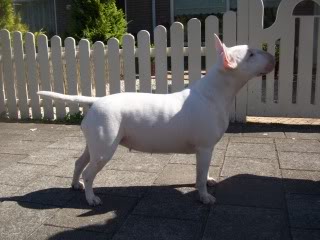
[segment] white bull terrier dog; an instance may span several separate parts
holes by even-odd
[[[87,145],[81,157],[76,161],[72,183],[72,187],[76,189],[85,189],[85,195],[89,205],[98,205],[102,203],[99,197],[94,194],[92,186],[94,179],[97,174],[113,156],[119,144],[128,148],[143,152],[156,153],[173,153],[196,154],[196,187],[200,196],[200,201],[206,204],[215,202],[215,198],[207,192],[207,183],[210,187],[216,182],[208,175],[208,171],[214,147],[225,133],[229,123],[229,110],[237,92],[252,78],[266,74],[274,69],[274,57],[268,53],[257,49],[251,49],[246,45],[236,46],[228,48],[222,43],[216,34],[215,36],[218,61],[206,75],[182,91],[170,94],[126,93],[121,93],[99,98],[93,97],[62,95],[58,93],[42,91],[37,93],[42,96],[61,101],[85,104],[92,104],[81,124],[81,128],[85,137]],[[84,185],[79,181],[81,173],[84,181]]]

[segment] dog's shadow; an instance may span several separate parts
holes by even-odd
[[[85,199],[84,192],[75,191],[68,188],[52,188],[31,192],[24,195],[0,198],[0,201],[14,201],[24,208],[28,208],[35,209],[40,211],[46,209],[60,209],[50,221],[49,219],[49,225],[63,226],[68,221],[81,222],[81,225],[69,226],[69,230],[61,230],[60,232],[51,234],[48,239],[73,239],[79,235],[79,230],[84,230],[83,235],[88,231],[100,232],[108,233],[111,236],[118,231],[130,214],[141,216],[164,217],[172,217],[179,216],[183,218],[202,221],[205,227],[205,221],[211,209],[211,213],[215,211],[215,207],[224,206],[236,206],[255,207],[269,209],[279,209],[285,212],[291,195],[316,196],[319,202],[320,189],[319,182],[315,181],[298,179],[284,179],[273,177],[262,177],[254,175],[244,174],[223,179],[214,187],[209,190],[216,196],[217,202],[213,207],[201,204],[198,200],[198,195],[194,188],[194,184],[189,184],[165,186],[110,187],[95,188],[95,191],[103,201],[103,205],[96,207],[89,207]],[[106,216],[100,217],[98,215],[106,214]],[[96,217],[98,222],[94,223]]]

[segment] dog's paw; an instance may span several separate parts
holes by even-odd
[[[71,187],[73,188],[71,189],[78,190],[83,190],[84,188],[84,184],[82,182],[78,182],[76,183],[72,183]]]
[[[210,187],[215,186],[217,183],[215,179],[211,177],[210,176],[207,180],[207,185]]]
[[[216,198],[211,195],[207,193],[205,194],[200,194],[200,201],[205,204],[214,204],[216,200]]]
[[[90,206],[95,206],[102,205],[102,200],[97,196],[93,196],[93,197],[89,199],[87,197],[87,201]]]

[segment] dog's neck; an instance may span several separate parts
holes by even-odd
[[[211,101],[220,103],[225,105],[225,107],[230,107],[237,93],[241,88],[244,84],[243,85],[244,80],[240,79],[235,79],[235,77],[229,72],[221,70],[218,65],[215,65],[204,77],[197,82],[194,86],[204,97]]]

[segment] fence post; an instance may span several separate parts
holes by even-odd
[[[94,75],[95,87],[95,94],[97,97],[101,97],[106,96],[106,88],[105,77],[106,73],[105,68],[106,64],[105,57],[105,47],[103,42],[99,41],[98,41],[94,43],[93,50]]]
[[[78,76],[77,69],[78,63],[77,65],[76,50],[75,41],[73,38],[69,37],[65,39],[65,56],[66,66],[67,86],[67,94],[74,95],[78,95]],[[79,112],[79,107],[77,103],[69,103],[69,113],[72,114]]]
[[[236,13],[231,11],[227,11],[223,16],[223,42],[225,43],[227,47],[230,47],[236,45]],[[234,100],[231,106],[230,113],[230,121],[233,122],[235,121],[235,100]]]
[[[0,38],[2,47],[3,74],[4,84],[7,101],[7,106],[9,114],[9,117],[13,119],[17,119],[18,118],[17,107],[16,94],[15,90],[14,77],[13,70],[12,55],[11,40],[9,31],[5,30],[1,30],[0,33]]]
[[[165,27],[160,25],[155,28],[154,32],[155,52],[155,64],[156,86],[156,93],[161,93],[163,94],[168,93],[168,88],[167,67],[167,32]]]
[[[208,72],[213,66],[216,62],[217,58],[217,55],[215,47],[215,41],[214,34],[215,32],[218,36],[219,34],[219,21],[217,17],[215,16],[208,16],[205,21],[205,36],[206,56],[206,71]]]
[[[172,77],[172,92],[174,92],[181,91],[184,87],[184,52],[183,54],[184,46],[184,28],[183,24],[179,22],[176,22],[171,25],[170,31],[171,49],[171,65],[172,73],[171,71]]]
[[[201,21],[195,18],[192,18],[192,19],[188,21],[188,46],[189,54],[188,52],[189,79],[189,83],[190,83],[195,80],[197,80],[201,78]]]
[[[119,42],[116,38],[113,38],[109,39],[107,44],[108,48],[108,60],[109,78],[109,82],[110,94],[119,93],[120,93],[120,65],[119,46]]]
[[[298,107],[300,114],[304,114],[304,112],[310,112],[311,103],[312,83],[313,54],[314,48],[313,40],[314,40],[314,16],[305,16],[300,19],[299,37],[298,70],[297,93],[297,99],[296,97]]]
[[[238,0],[237,5],[238,3],[237,18],[237,44],[240,45],[244,44],[248,44],[249,40],[249,0]],[[235,119],[237,122],[241,122],[246,123],[247,108],[248,86],[249,85],[245,85],[238,93],[236,96],[235,108],[236,114]]]
[[[133,35],[129,34],[125,34],[123,38],[123,52],[124,70],[125,90],[127,92],[136,92],[136,80],[135,59],[135,40]]]
[[[29,118],[29,113],[28,100],[27,93],[26,76],[26,72],[24,58],[23,44],[22,40],[22,36],[21,32],[14,32],[13,35],[13,43],[14,57],[16,76],[17,93],[19,101],[18,105],[20,111],[20,115],[22,119],[26,119]]]
[[[38,38],[38,58],[40,75],[41,85],[41,90],[46,91],[52,91],[51,84],[51,76],[49,58],[48,40],[46,35],[45,35],[40,34]],[[47,119],[53,119],[54,117],[52,100],[51,99],[43,98],[43,104],[42,104],[44,112],[44,118]]]
[[[54,82],[53,87],[54,91],[57,92],[64,94],[64,78],[63,69],[62,54],[61,50],[62,46],[61,39],[59,36],[55,36],[51,38],[51,51],[52,55],[53,75]],[[66,111],[64,102],[61,102],[55,101],[56,113],[57,119],[61,119],[65,117]]]
[[[152,92],[151,83],[151,77],[150,46],[150,35],[148,31],[143,30],[138,33],[137,39],[138,37],[138,52],[139,72],[139,78],[140,92],[145,92],[150,93]]]
[[[80,82],[81,92],[83,96],[92,96],[91,72],[90,57],[90,44],[88,40],[85,39],[81,39],[79,43],[79,52],[80,72]],[[83,106],[83,112],[86,113],[88,109],[88,106]]]
[[[27,80],[29,88],[30,105],[32,109],[32,118],[35,119],[41,119],[41,113],[39,97],[37,94],[38,90],[39,92],[38,70],[36,58],[35,42],[33,33],[28,32],[25,36],[26,57],[27,69]]]

